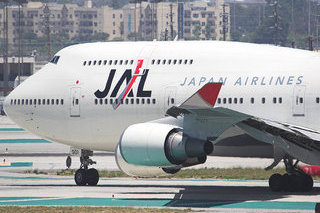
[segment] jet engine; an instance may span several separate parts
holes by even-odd
[[[206,162],[206,156],[213,151],[213,146],[211,142],[196,139],[189,137],[183,133],[182,129],[176,126],[166,124],[154,123],[141,123],[129,126],[123,133],[116,151],[116,160],[120,169],[129,175],[136,176],[158,176],[175,173],[184,167],[200,164]]]

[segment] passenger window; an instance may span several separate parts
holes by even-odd
[[[125,103],[128,104],[129,102],[129,100],[127,99],[125,99]]]
[[[123,104],[123,99],[122,100],[121,98],[120,103]]]
[[[109,65],[113,64],[112,63],[112,60],[109,60]]]
[[[228,100],[229,104],[232,104],[232,98],[229,98]]]
[[[79,103],[79,99],[75,99],[75,104],[78,105]]]
[[[56,99],[56,105],[59,105],[59,99]]]
[[[100,60],[99,59],[98,65],[101,65],[102,61]]]
[[[166,62],[166,60],[163,60],[162,64],[164,65]]]
[[[134,61],[132,59],[130,62],[131,66],[132,65]]]
[[[37,101],[35,98],[33,102],[34,102],[34,105],[36,105]]]
[[[153,104],[156,104],[156,99],[154,99],[152,100]]]
[[[119,65],[122,65],[123,64],[123,60],[120,60],[119,63]]]
[[[316,103],[320,103],[320,98],[318,96],[316,99]]]
[[[147,99],[147,104],[150,104],[150,99]]]
[[[61,105],[65,104],[64,103],[64,100],[62,98],[61,100]]]
[[[159,65],[161,60],[157,60],[157,64]]]
[[[265,97],[263,97],[262,100],[262,104],[265,104]]]
[[[188,60],[186,60],[185,59],[184,64],[187,64]]]
[[[101,105],[103,104],[103,99],[99,99],[100,106]]]
[[[42,101],[43,106],[44,104],[45,106],[46,101],[44,98]]]
[[[193,64],[193,60],[191,59],[189,63],[189,64]]]
[[[175,101],[174,98],[171,98],[171,104],[174,104]]]
[[[54,105],[54,99],[51,99],[51,105]]]
[[[83,64],[84,67],[86,65],[86,61],[84,61]]]
[[[172,61],[171,58],[169,61],[168,59],[168,64],[170,65]]]
[[[276,104],[277,102],[277,100],[274,96],[273,101],[273,103]]]
[[[108,64],[107,63],[107,60],[104,60],[104,65]]]
[[[22,105],[24,105],[24,99],[22,99],[21,102]]]
[[[141,100],[142,104],[145,104],[145,99],[143,97]]]
[[[134,99],[133,98],[130,100],[131,104],[134,104]]]
[[[30,99],[29,102],[30,105],[32,105],[32,99]]]
[[[92,62],[90,60],[88,63],[89,67],[90,66]]]
[[[174,66],[177,62],[176,58],[174,61],[173,59],[173,61]]]
[[[218,104],[221,104],[221,98],[218,98]]]
[[[282,99],[283,98],[279,97],[279,103],[282,104]]]
[[[115,104],[118,104],[118,99],[115,99]]]
[[[127,65],[128,63],[128,59],[127,61],[126,59],[124,64]]]
[[[136,104],[139,104],[139,99],[137,97],[136,102]]]
[[[98,100],[96,98],[95,101],[94,101],[96,105],[98,104]]]
[[[104,101],[107,106],[108,103],[108,99],[105,99]]]
[[[14,99],[14,105],[16,105],[16,99]]]
[[[94,59],[93,65],[96,65],[97,61],[95,60]]]
[[[42,100],[38,99],[38,105],[41,105],[41,101]]]
[[[182,64],[182,59],[180,59],[179,62],[179,64]]]
[[[11,99],[10,104],[11,106],[13,103],[13,99]]]
[[[155,62],[154,58],[151,63],[153,66]]]
[[[117,62],[119,61],[115,60],[114,63],[114,65],[117,65]]]
[[[113,99],[110,99],[110,104],[113,104]]]
[[[51,100],[47,99],[47,105],[50,105],[50,101]]]
[[[303,103],[303,98],[301,96],[299,99],[300,103]]]
[[[254,98],[252,96],[251,100],[251,104],[254,104]]]
[[[234,104],[237,104],[237,98],[234,98]]]
[[[223,104],[226,104],[227,103],[227,99],[225,98],[223,98]]]
[[[243,98],[240,98],[240,104],[243,104]]]

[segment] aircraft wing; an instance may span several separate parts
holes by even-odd
[[[316,131],[309,129],[253,116],[222,107],[214,107],[216,101],[222,85],[221,83],[208,83],[194,94],[181,105],[172,107],[167,110],[167,115],[177,118],[178,117],[183,117],[183,129],[186,134],[203,140],[209,140],[214,144],[218,142],[219,136],[228,129],[232,127],[239,128],[252,137],[262,142],[274,145],[276,151],[281,153],[278,160],[287,154],[306,163],[310,164],[319,165],[320,163],[319,157],[320,155],[320,133]]]

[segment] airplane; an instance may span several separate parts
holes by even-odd
[[[268,45],[218,41],[153,41],[151,42],[102,42],[79,44],[64,48],[55,54],[51,61],[12,91],[5,99],[4,108],[7,115],[21,127],[45,139],[71,146],[71,152],[79,153],[81,165],[74,177],[77,186],[97,185],[99,178],[98,170],[89,167],[96,163],[91,159],[94,151],[109,151],[115,153],[115,159],[120,170],[131,176],[148,177],[173,174],[186,167],[204,163],[209,155],[253,157],[270,157],[275,160],[267,169],[271,169],[283,161],[287,174],[273,174],[269,179],[269,186],[272,191],[310,191],[313,187],[313,179],[299,168],[298,163],[302,162],[313,165],[320,165],[320,89],[319,78],[320,58],[319,54],[308,51]]]

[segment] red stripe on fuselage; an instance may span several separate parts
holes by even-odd
[[[143,63],[143,60],[138,60],[137,66],[134,74],[132,77],[132,79],[129,83],[129,86],[128,86],[126,91],[125,92],[123,97],[121,98],[124,99],[131,89],[135,81],[138,76]]]
[[[131,79],[128,84],[122,97],[121,96],[118,103],[115,107],[114,105],[114,109],[115,109],[120,106],[121,102],[120,100],[126,99],[125,98],[131,89],[138,76],[141,73],[139,73],[143,63],[143,60],[138,60],[136,69]]]

